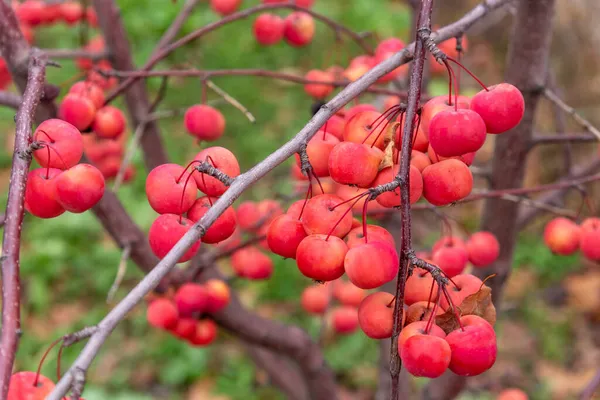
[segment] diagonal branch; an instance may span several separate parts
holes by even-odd
[[[0,105],[15,109],[18,109],[22,102],[23,101],[21,96],[15,93],[3,91],[1,91],[0,94]]]
[[[44,90],[46,58],[40,51],[34,50],[30,59],[28,79],[22,102],[16,116],[16,133],[6,212],[6,219],[4,228],[1,263],[2,285],[2,327],[0,345],[0,398],[6,398],[20,333],[20,289],[19,266],[22,225],[24,214],[24,200],[27,177],[32,158],[30,146],[33,122],[36,109]]]
[[[587,131],[594,135],[600,141],[600,130],[593,125],[590,121],[586,119],[582,116],[572,107],[566,103],[561,99],[559,95],[549,88],[545,87],[543,91],[543,95],[560,109],[564,112],[568,114],[579,124]]]

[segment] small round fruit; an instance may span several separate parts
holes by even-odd
[[[204,283],[207,295],[206,312],[215,313],[225,308],[229,304],[230,300],[230,290],[228,285],[223,280],[217,279],[210,279]]]
[[[231,264],[236,274],[241,277],[252,280],[262,280],[267,279],[272,275],[273,269],[273,263],[270,257],[260,251],[257,247],[251,246],[237,250],[231,257]]]
[[[341,334],[349,334],[353,332],[357,329],[358,325],[358,314],[356,308],[352,307],[344,306],[336,307],[332,312],[332,325],[335,332]]]
[[[344,267],[347,275],[351,282],[358,287],[364,289],[373,289],[379,287],[395,278],[398,272],[399,264],[399,259],[396,250],[388,242],[374,241],[350,249],[347,253],[344,262]],[[376,268],[374,268],[373,260],[377,260]]]
[[[305,92],[310,96],[316,99],[322,99],[330,95],[334,91],[334,86],[326,84],[320,83],[305,83],[304,88]],[[313,69],[306,74],[304,78],[310,81],[324,82],[328,82],[333,80],[333,78],[329,72]]]
[[[594,261],[600,261],[600,218],[592,217],[593,218],[588,218],[582,222],[581,227],[580,247],[583,255],[589,260]]]
[[[184,115],[184,123],[187,130],[190,134],[201,140],[210,141],[214,141],[221,137],[225,129],[225,120],[223,116],[219,111],[212,107],[207,105],[198,104],[189,108]]]
[[[265,13],[258,16],[253,25],[253,33],[258,43],[264,46],[272,45],[280,42],[284,35],[284,22],[282,18],[274,14],[269,13]]]
[[[328,306],[330,301],[329,294],[329,288],[325,285],[319,284],[306,287],[303,291],[301,297],[301,304],[303,309],[307,312],[313,314],[320,315],[324,314]]]
[[[428,134],[430,145],[439,156],[448,157],[460,156],[469,153],[475,152],[483,146],[486,138],[486,126],[479,114],[471,110],[465,109],[452,110],[448,109],[440,112],[431,120]]]
[[[578,250],[580,246],[581,234],[581,229],[575,222],[563,217],[557,217],[552,220],[545,226],[544,233],[544,242],[553,253],[561,255],[568,255],[572,254]]]
[[[177,308],[173,302],[165,298],[160,298],[152,301],[148,306],[146,315],[149,324],[154,327],[162,329],[171,329],[175,327],[177,323],[179,315],[178,314]]]
[[[287,43],[292,46],[299,47],[305,46],[311,42],[314,36],[315,30],[315,24],[314,19],[310,15],[303,12],[293,12],[284,19],[284,37]]]
[[[400,349],[400,355],[403,365],[411,375],[419,377],[437,378],[445,372],[450,364],[451,360],[451,349],[448,343],[442,338],[436,336],[430,335],[417,334],[407,339]]]
[[[461,376],[473,376],[481,374],[491,368],[495,362],[497,353],[496,337],[492,326],[482,318],[473,315],[469,315],[470,318],[461,317],[462,329],[458,329],[449,333],[446,338],[452,352],[449,368],[454,373]]]
[[[185,317],[190,317],[195,314],[200,314],[205,311],[208,300],[208,295],[204,286],[196,283],[187,283],[178,288],[174,296],[174,301],[178,310],[179,315]]]
[[[331,281],[341,277],[344,273],[344,258],[348,250],[347,246],[343,240],[335,236],[330,236],[328,239],[326,235],[318,234],[308,236],[301,241],[297,249],[296,256],[297,266],[302,274],[316,281]]]
[[[409,171],[409,178],[410,182],[409,195],[410,204],[414,204],[420,199],[423,192],[423,179],[420,171],[414,166],[410,164]],[[387,208],[397,207],[401,206],[400,188],[398,188],[393,191],[384,192],[377,196],[376,201],[383,206]],[[398,173],[400,166],[397,164],[391,167],[387,167],[381,170],[371,185],[374,187],[392,182]]]
[[[422,176],[423,180],[423,195],[428,202],[437,206],[443,206],[460,200],[468,196],[471,192],[473,185],[473,177],[469,168],[461,161],[454,159],[449,159],[431,165],[423,170]]]
[[[107,105],[97,110],[93,123],[92,129],[99,138],[114,139],[125,133],[126,121],[122,111],[114,106]]]
[[[307,236],[301,221],[296,218],[294,218],[288,214],[284,214],[279,216],[270,223],[267,233],[267,242],[270,250],[274,253],[286,258],[290,258],[295,259],[297,250],[299,245],[306,236]]]
[[[148,200],[152,208],[159,214],[182,214],[189,210],[196,200],[197,187],[193,176],[191,177],[192,172],[186,171],[184,167],[176,164],[164,164],[156,167],[148,174],[145,187]]]
[[[379,339],[387,338],[391,337],[393,325],[394,295],[386,292],[377,292],[370,295],[363,299],[358,309],[358,318],[359,324],[364,333],[370,338]]]
[[[194,159],[199,161],[206,162],[232,178],[237,177],[240,173],[240,167],[236,157],[233,153],[224,147],[215,146],[209,147],[199,152]],[[207,195],[213,197],[220,197],[229,187],[216,178],[205,174],[196,173],[194,175],[198,189]]]
[[[45,147],[35,151],[33,154],[37,162],[43,167],[63,169],[71,168],[79,162],[83,154],[83,140],[80,131],[74,126],[67,122],[57,119],[50,119],[41,123],[34,132],[33,139],[34,141],[50,143],[50,154]]]
[[[482,90],[471,98],[471,109],[479,114],[485,122],[487,132],[493,134],[502,133],[516,127],[520,122],[524,115],[525,105],[524,97],[518,88],[508,83],[502,83],[497,85],[491,86],[486,90]]]
[[[96,112],[96,108],[93,102],[87,97],[74,94],[67,94],[59,106],[58,114],[61,119],[71,124],[81,131],[87,130],[92,124],[95,118]]]
[[[485,267],[493,263],[498,259],[500,252],[500,244],[493,233],[485,231],[480,231],[471,235],[466,245],[469,257],[469,261],[476,267]]]
[[[13,374],[10,379],[8,389],[7,400],[42,400],[54,390],[55,384],[49,378],[31,371],[21,371]]]
[[[217,326],[215,322],[209,319],[203,319],[197,322],[195,335],[188,341],[195,346],[205,346],[211,343],[216,339],[217,333]]]
[[[344,201],[337,196],[329,194],[323,194],[314,197],[307,202],[302,218],[303,227],[308,235],[318,234],[331,235],[339,237],[344,237],[351,230],[352,224],[352,214],[347,212],[349,206],[346,204],[339,205]]]
[[[92,165],[88,164],[79,164],[59,174],[56,180],[56,191],[58,203],[66,210],[75,213],[81,213],[87,211],[98,203],[103,196],[105,187],[105,181],[101,171]]]
[[[354,185],[364,188],[369,187],[375,179],[379,171],[379,166],[384,157],[383,151],[376,147],[370,147],[370,145],[344,141],[336,145],[331,151],[328,162],[329,168],[329,174],[334,181],[341,184]]]
[[[165,257],[177,243],[191,228],[195,224],[190,220],[174,214],[163,214],[158,216],[151,226],[148,234],[149,244],[154,254],[161,259]],[[196,253],[201,244],[199,239],[179,258],[178,263],[182,263],[190,260]]]
[[[509,389],[505,389],[500,392],[496,398],[496,400],[528,400],[529,398],[527,394],[523,391],[520,389],[513,388]]]
[[[24,206],[27,211],[38,218],[54,218],[64,213],[65,209],[58,201],[57,191],[56,187],[57,179],[63,171],[53,168],[38,168],[28,172],[25,194]]]
[[[209,244],[213,244],[221,242],[232,236],[236,228],[236,214],[234,209],[230,206],[224,211],[206,231],[202,239],[202,241]],[[187,216],[192,222],[198,222],[208,211],[217,199],[204,196],[196,200],[188,211]]]

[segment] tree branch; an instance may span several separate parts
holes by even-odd
[[[564,112],[568,114],[579,124],[587,131],[594,135],[600,141],[600,131],[593,124],[578,113],[574,108],[570,106],[561,99],[554,91],[547,87],[543,91],[543,95],[560,109]]]
[[[18,109],[21,104],[22,100],[22,97],[16,93],[1,91],[0,94],[0,105],[15,109]]]
[[[579,398],[581,400],[591,400],[594,395],[600,386],[600,368],[593,378],[589,383],[584,389],[581,394]]]
[[[2,321],[0,347],[0,398],[6,398],[20,333],[20,289],[19,266],[22,225],[24,214],[24,201],[27,177],[32,158],[30,145],[34,115],[44,89],[46,58],[40,51],[33,51],[29,63],[29,73],[26,87],[23,97],[23,101],[16,115],[16,133],[6,212],[6,219],[4,228],[1,263],[2,285]]]
[[[531,146],[550,144],[562,144],[568,142],[589,142],[599,140],[593,134],[587,133],[559,133],[555,134],[548,135],[544,134],[536,134],[532,136],[531,142]]]
[[[63,59],[84,58],[88,59],[92,61],[99,61],[103,59],[107,58],[109,53],[105,51],[91,51],[83,49],[43,49],[44,53],[48,56],[49,59]]]

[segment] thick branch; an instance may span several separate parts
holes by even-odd
[[[91,51],[83,49],[43,49],[44,53],[48,56],[49,59],[63,59],[84,58],[88,59],[92,61],[99,61],[108,57],[108,52],[103,51],[99,52],[95,51]]]
[[[522,187],[530,139],[534,130],[534,119],[541,94],[538,88],[543,86],[547,71],[547,61],[549,56],[552,31],[552,21],[554,13],[554,0],[521,0],[518,5],[518,11],[514,22],[509,49],[506,81],[518,87],[525,96],[525,114],[520,124],[513,129],[497,137],[492,165],[491,187],[494,191]],[[492,232],[497,238],[500,244],[500,256],[491,268],[477,269],[476,275],[483,277],[496,273],[497,277],[489,281],[495,306],[499,307],[503,286],[510,273],[518,230],[517,219],[519,204],[497,198],[490,198],[485,205],[481,229]],[[465,385],[465,378],[449,373],[431,383],[425,388],[423,398],[430,400],[441,400],[452,399],[457,396]]]
[[[93,0],[94,7],[98,16],[99,24],[104,36],[110,59],[115,68],[127,70],[134,69],[134,65],[129,40],[121,18],[120,11],[114,0]],[[168,159],[161,138],[157,122],[152,120],[146,122],[144,131],[140,140],[143,151],[146,168],[150,170],[159,165],[166,163]],[[125,94],[125,99],[130,116],[132,126],[137,126],[145,120],[150,108],[150,102],[144,82],[139,81],[130,87]]]
[[[16,116],[16,132],[14,149],[3,238],[1,263],[2,285],[2,321],[0,347],[0,398],[6,398],[20,333],[20,289],[19,266],[22,225],[24,214],[24,201],[27,177],[32,158],[30,148],[30,144],[35,111],[43,92],[45,80],[45,67],[46,59],[39,51],[34,51],[30,60],[28,79],[22,102]]]
[[[308,123],[295,137],[254,167],[236,178],[230,187],[214,204],[208,211],[153,269],[98,325],[99,330],[90,339],[68,372],[58,383],[48,400],[60,400],[73,384],[73,372],[79,369],[87,371],[108,336],[116,326],[143,298],[150,291],[172,270],[177,261],[203,234],[214,222],[246,189],[299,150],[301,144],[310,139],[325,123],[332,115],[374,83],[382,76],[390,72],[410,59],[410,52],[414,49],[414,43],[375,67],[343,90],[319,110]],[[487,14],[492,9],[480,6],[457,22],[441,30],[434,40],[441,41],[453,36],[462,31]],[[504,0],[490,1],[496,6],[503,4]],[[147,244],[138,242],[137,246],[149,248]],[[132,247],[132,255],[136,249]],[[106,0],[95,0],[99,2]]]

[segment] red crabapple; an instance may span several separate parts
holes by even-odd
[[[193,172],[185,171],[185,167],[175,164],[165,164],[155,167],[148,175],[146,181],[146,195],[151,206],[158,214],[182,214],[189,210],[195,202],[197,190],[196,183],[190,175]]]
[[[421,173],[415,166],[411,165],[410,164],[409,175],[410,182],[409,193],[410,204],[414,204],[420,199],[423,192],[423,181]],[[401,206],[400,188],[395,189],[397,190],[384,192],[377,196],[376,201],[383,206],[389,208]],[[382,169],[378,174],[372,185],[374,187],[392,182],[395,177],[398,174],[400,166],[396,164],[392,166]]]
[[[27,211],[38,218],[54,218],[64,213],[66,209],[58,202],[56,186],[57,179],[63,171],[53,168],[40,168],[31,170],[28,174],[25,193],[24,206]]]
[[[525,102],[521,91],[516,87],[508,83],[502,83],[488,87],[488,90],[482,90],[471,98],[471,109],[480,115],[485,123],[486,127],[488,133],[496,134],[505,132],[517,126],[523,117],[525,108]]]
[[[359,324],[364,333],[370,338],[379,339],[387,338],[391,337],[393,325],[394,295],[387,292],[377,292],[371,294],[363,299],[358,309],[358,318]]]
[[[179,318],[176,325],[171,329],[171,333],[175,336],[181,339],[188,340],[192,338],[195,334],[197,323],[196,319],[190,318]]]
[[[403,365],[411,375],[421,377],[436,378],[440,376],[447,370],[451,360],[451,349],[448,343],[442,338],[431,335],[417,334],[407,339],[400,348],[400,355]]]
[[[81,213],[88,210],[98,203],[104,194],[105,182],[102,172],[92,165],[88,164],[79,164],[60,174],[55,180],[57,200],[60,205],[66,210],[75,213]]]
[[[469,274],[461,274],[453,277],[452,280],[454,284],[450,284],[446,287],[450,298],[455,306],[460,306],[464,299],[470,295],[478,292],[483,285],[483,282],[476,276]],[[442,296],[440,300],[440,306],[444,309],[448,309],[450,306],[445,296]]]
[[[243,0],[210,0],[211,9],[222,16],[226,16],[233,13],[237,11],[242,1]]]
[[[231,260],[232,267],[238,276],[253,280],[257,280],[268,279],[271,275],[273,271],[273,261],[256,247],[252,246],[249,246],[238,250],[232,255]]]
[[[422,321],[427,322],[433,311],[436,304],[426,301],[418,301],[418,302],[411,304],[405,312],[404,315],[406,320],[406,324],[410,324],[414,322],[420,322]],[[436,312],[436,316],[444,313],[444,311],[441,307],[437,307]]]
[[[420,126],[427,137],[429,137],[429,126],[432,119],[440,112],[446,110],[455,110],[454,102],[455,102],[454,96],[452,96],[452,104],[450,105],[448,101],[449,100],[448,96],[437,96],[432,98],[423,105],[420,122]],[[458,109],[469,109],[471,100],[468,96],[458,96]]]
[[[370,104],[358,104],[349,108],[345,113],[344,118],[346,122],[350,121],[353,117],[359,113],[365,112],[368,111],[378,112],[377,108],[374,105]],[[366,56],[359,56],[362,57],[368,57]]]
[[[213,244],[221,242],[232,236],[236,228],[236,214],[234,209],[230,206],[224,211],[206,231],[202,239],[202,241],[209,244]],[[192,222],[198,222],[209,210],[216,199],[205,196],[196,199],[196,200],[188,211],[187,216]]]
[[[484,231],[473,233],[469,238],[466,245],[469,256],[469,261],[476,267],[484,267],[490,265],[498,259],[500,251],[500,244],[493,233]]]
[[[443,339],[446,335],[445,332],[438,326],[435,324],[431,324],[428,331],[430,332],[426,333],[426,329],[428,326],[428,321],[424,320],[405,324],[406,325],[400,333],[398,340],[399,350],[409,338],[416,335],[422,334],[426,334],[438,337]]]
[[[460,317],[462,327],[448,334],[446,340],[450,346],[452,354],[449,367],[451,371],[460,376],[473,376],[481,374],[493,366],[496,359],[497,351],[496,336],[492,326],[482,318],[474,315]]]
[[[366,295],[365,290],[357,287],[350,282],[346,282],[339,279],[333,282],[333,295],[341,304],[349,306],[358,307]]]
[[[92,102],[96,108],[98,110],[102,108],[104,104],[105,100],[105,96],[103,90],[97,85],[91,82],[85,81],[79,81],[69,88],[69,93],[89,98]],[[78,3],[75,4],[79,5]]]
[[[440,112],[435,115],[430,122],[428,134],[430,145],[438,155],[445,157],[461,156],[467,153],[475,152],[483,146],[486,138],[486,127],[484,121],[476,112],[466,109],[460,109],[456,110],[448,109]]]
[[[307,312],[313,314],[320,315],[324,314],[328,306],[330,301],[329,294],[329,289],[326,285],[319,284],[306,287],[303,291],[301,295],[301,304],[303,309]]]
[[[205,346],[213,342],[217,335],[217,326],[215,322],[209,319],[204,319],[197,322],[195,335],[188,341],[195,346]]]
[[[341,277],[344,273],[344,258],[348,250],[347,246],[343,240],[335,236],[328,237],[322,234],[314,234],[308,236],[302,240],[298,246],[296,254],[296,260],[298,268],[302,274],[316,281],[331,281]]]
[[[301,221],[287,214],[279,216],[270,223],[267,232],[267,242],[270,250],[274,253],[286,258],[296,259],[296,252],[300,243],[307,236]]]
[[[13,374],[10,379],[8,389],[7,400],[42,400],[54,390],[55,384],[49,378],[31,371],[22,371]],[[37,386],[33,384],[37,382]]]
[[[397,274],[399,265],[399,261],[397,252],[389,243],[380,241],[369,241],[368,243],[349,249],[344,260],[344,267],[347,275],[351,282],[358,287],[364,289],[374,289],[394,279]],[[373,268],[373,261],[377,259],[377,268]]]
[[[347,120],[344,130],[343,136],[345,142],[363,143],[370,146],[373,145],[382,150],[384,149],[384,143],[386,136],[386,131],[391,130],[391,124],[384,118],[382,114],[376,111],[370,111],[366,111],[358,112],[351,118]]]
[[[438,286],[430,274],[427,272],[416,269],[411,276],[407,278],[405,289],[405,297],[404,301],[408,306],[421,301],[428,301],[431,293],[431,301],[435,301],[437,298],[437,292]]]
[[[60,4],[60,11],[63,19],[67,24],[72,25],[78,22],[82,19],[84,15],[84,11],[82,6],[79,2],[75,1],[67,1]]]
[[[588,260],[595,261],[600,261],[600,218],[592,217],[584,220],[581,225],[580,248],[583,254]]]
[[[471,192],[473,184],[473,177],[471,171],[463,162],[453,159],[449,159],[431,165],[425,168],[422,173],[423,181],[423,195],[427,201],[434,205],[439,206],[446,205],[460,200],[468,196]]]
[[[210,279],[203,284],[206,290],[207,298],[206,308],[206,312],[213,313],[220,311],[228,305],[230,301],[230,291],[229,287],[223,280],[217,279]]]
[[[319,83],[305,83],[304,88],[305,92],[310,96],[316,99],[322,99],[328,96],[333,92],[334,88],[332,85],[325,84]],[[304,78],[307,80],[312,81],[329,82],[333,80],[333,78],[329,72],[313,69],[306,74]]]
[[[212,141],[216,140],[221,137],[225,129],[225,120],[222,114],[216,109],[209,105],[197,104],[187,109],[184,116],[184,123],[187,130],[190,134],[198,138],[199,140]]]
[[[146,315],[149,324],[154,327],[162,329],[173,329],[176,325],[179,318],[177,308],[173,302],[165,298],[159,298],[152,301],[148,306]]]
[[[433,148],[429,145],[427,152],[430,162],[434,164],[445,160],[452,159],[456,159],[462,162],[468,166],[472,164],[476,156],[476,152],[472,152],[468,153],[458,156],[448,157],[444,157],[437,154]]]
[[[528,400],[529,398],[527,394],[523,391],[519,389],[513,388],[509,389],[505,389],[500,392],[496,398],[496,400]]]
[[[293,12],[284,19],[284,37],[287,43],[296,47],[301,47],[310,43],[314,37],[315,29],[315,25],[313,17],[303,12]]]
[[[200,314],[205,311],[208,300],[208,295],[204,286],[196,283],[186,283],[177,289],[174,296],[174,301],[178,310],[179,315],[185,317],[190,317],[196,314]]]
[[[430,159],[427,154],[424,153],[416,150],[412,150],[411,155],[411,162],[410,160],[411,165],[415,167],[422,173],[423,170],[427,167],[432,164]]]
[[[374,57],[369,56],[365,55],[361,55],[356,57],[352,59],[348,66],[344,71],[343,76],[350,81],[354,81],[360,78],[374,66],[377,64]],[[371,110],[377,110],[373,105]],[[347,116],[346,119],[349,120],[352,116]]]
[[[449,235],[447,236],[443,236],[434,243],[432,247],[432,254],[438,250],[443,247],[460,246],[464,248],[466,247],[466,243],[463,239],[458,236]]]
[[[113,106],[107,105],[97,110],[93,123],[92,128],[99,138],[114,139],[122,135],[125,130],[126,124],[125,116],[121,110]]]
[[[190,220],[174,214],[163,214],[158,216],[151,226],[148,235],[149,244],[154,254],[160,259],[164,258],[177,243],[191,228],[195,224]],[[182,263],[190,260],[197,252],[201,242],[198,239],[186,253],[179,258],[178,263]]]
[[[335,332],[341,334],[348,334],[354,332],[358,326],[358,314],[356,308],[352,307],[344,306],[340,306],[332,310],[332,325]]]
[[[339,143],[332,149],[329,159],[329,171],[330,175],[334,181],[341,184],[356,185],[364,188],[370,186],[377,176],[379,166],[384,157],[383,151],[376,147],[370,147],[369,145],[344,141]]]
[[[339,237],[344,237],[351,230],[352,222],[352,214],[346,212],[348,208],[347,204],[339,205],[344,201],[337,196],[329,194],[323,194],[312,197],[306,204],[302,218],[302,222],[307,235],[318,234],[331,235]]]
[[[43,142],[50,144],[50,153],[44,148],[34,151],[33,155],[37,162],[43,167],[63,169],[71,168],[79,162],[83,154],[83,140],[80,131],[74,126],[66,122],[59,119],[48,119],[40,124],[35,131],[33,135],[34,141]]]
[[[284,22],[282,18],[277,15],[269,13],[260,14],[255,21],[253,27],[253,33],[258,43],[264,46],[272,45],[278,43],[283,38],[284,32]]]
[[[581,229],[575,222],[563,217],[557,217],[552,220],[545,226],[544,233],[544,242],[553,253],[561,255],[568,255],[572,254],[578,250],[580,246]]]
[[[368,224],[366,227],[367,234],[367,238],[369,242],[374,241],[380,241],[389,243],[392,247],[396,248],[395,240],[392,234],[386,229],[377,225],[372,225]],[[345,239],[349,249],[356,247],[363,244],[368,243],[365,239],[363,225],[352,229],[348,234]]]
[[[318,177],[325,177],[329,176],[329,159],[332,149],[341,141],[334,136],[335,135],[324,133],[320,131],[308,142],[306,151],[314,173]],[[297,156],[297,162],[300,167],[301,163],[299,156]]]
[[[67,94],[60,104],[58,112],[59,118],[73,125],[79,130],[84,131],[91,127],[96,114],[96,107],[90,98],[72,93],[71,94]]]
[[[453,277],[462,273],[466,267],[469,258],[467,250],[462,246],[447,246],[439,249],[432,254],[432,262],[436,265],[449,277]]]
[[[375,59],[377,64],[381,63],[403,49],[405,45],[403,41],[397,38],[392,37],[384,40],[379,43],[375,50]],[[405,64],[397,68],[380,78],[378,82],[385,83],[406,75],[409,66]]]
[[[223,147],[216,146],[209,147],[199,152],[194,159],[199,161],[206,162],[218,169],[232,178],[237,177],[240,173],[240,167],[234,153]],[[198,189],[209,196],[217,197],[222,195],[226,191],[228,187],[216,178],[205,174],[195,173],[194,176]]]

